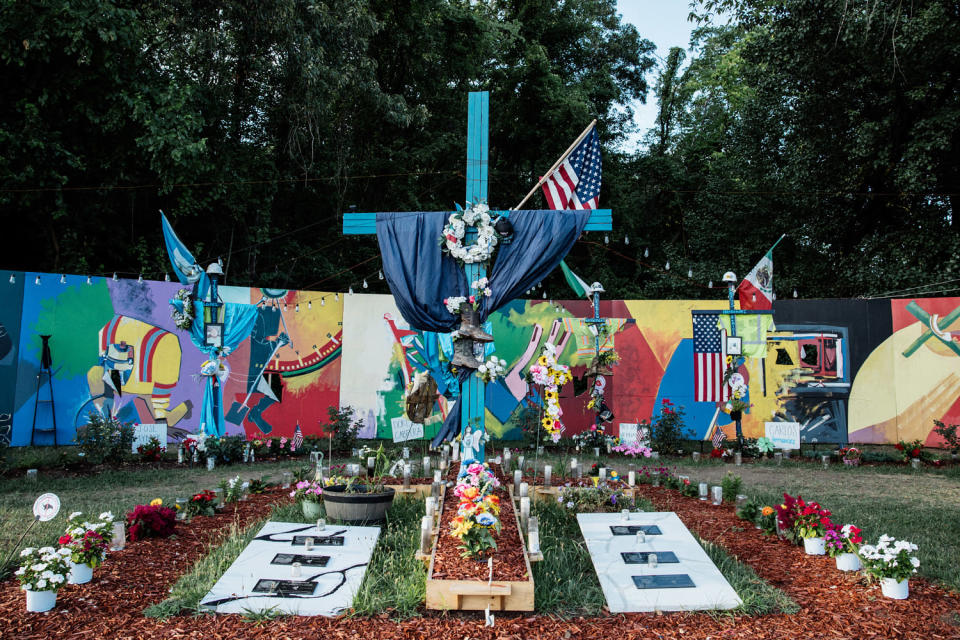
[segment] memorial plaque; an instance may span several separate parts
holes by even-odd
[[[661,535],[662,533],[658,525],[613,525],[609,527],[613,536],[635,535],[641,531],[646,535]]]
[[[313,536],[297,535],[292,539],[292,544],[296,546],[304,546],[307,538],[313,538],[313,546],[344,546],[344,536],[337,536],[317,537]]]
[[[260,579],[253,589],[253,593],[275,593],[282,596],[297,595],[313,595],[317,585],[316,582],[287,580],[267,579]]]
[[[274,565],[290,565],[295,562],[299,562],[302,566],[317,567],[326,567],[330,559],[330,556],[315,556],[296,554],[280,553],[276,555],[270,563]]]
[[[695,588],[696,586],[688,574],[664,574],[662,575],[632,576],[632,580],[638,589],[660,589],[683,588]]]
[[[678,559],[674,553],[669,551],[663,552],[621,552],[621,556],[626,564],[647,564],[649,561],[649,556],[653,553],[656,555],[658,563],[662,564],[669,563],[679,563]]]

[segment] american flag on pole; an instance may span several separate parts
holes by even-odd
[[[694,311],[692,315],[693,319],[693,338],[695,401],[702,402],[724,402],[729,399],[729,386],[723,384],[723,376],[725,368],[725,332],[717,327],[720,312],[700,312]]]
[[[291,452],[299,449],[303,442],[303,436],[301,428],[299,424],[297,424],[295,430],[293,438],[291,444]]]
[[[544,181],[542,188],[550,208],[558,210],[581,209],[593,209],[597,208],[602,176],[602,166],[598,132],[595,126],[570,153],[553,173]]]

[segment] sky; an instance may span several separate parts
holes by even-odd
[[[687,50],[694,23],[686,21],[690,11],[689,0],[618,0],[618,10],[625,21],[636,26],[641,37],[652,41],[656,46],[657,64],[661,64],[672,46],[678,46]],[[646,105],[638,102],[634,105],[635,113],[634,121],[640,128],[640,132],[632,137],[626,146],[629,151],[640,145],[640,140],[647,130],[654,126],[657,110],[657,103],[653,91],[656,74],[650,73],[647,80],[650,86]]]

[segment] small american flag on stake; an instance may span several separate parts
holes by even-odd
[[[722,383],[725,366],[725,332],[717,327],[720,312],[702,312],[694,311],[692,315],[693,319],[693,339],[695,402],[726,402],[730,396],[729,386]]]
[[[718,424],[715,429],[712,441],[713,447],[718,450],[723,445],[726,440],[726,435]]]
[[[589,133],[585,136],[550,175],[543,181],[542,188],[550,209],[559,210],[597,209],[602,176],[602,167],[599,137],[594,125]]]
[[[293,438],[291,444],[291,451],[295,451],[302,445],[303,441],[303,436],[301,428],[299,424],[297,424],[295,430]]]

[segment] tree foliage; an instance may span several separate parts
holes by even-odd
[[[798,288],[804,296],[864,296],[953,278],[960,238],[952,218],[959,192],[960,17],[956,2],[883,0],[702,0],[691,15],[699,24],[688,52],[675,48],[655,67],[652,43],[618,17],[614,0],[299,0],[202,2],[105,0],[0,1],[0,215],[21,241],[9,244],[3,267],[33,270],[160,275],[167,269],[156,211],[163,209],[204,262],[223,257],[229,284],[344,290],[378,271],[376,242],[339,234],[343,211],[444,210],[463,200],[466,93],[478,89],[491,90],[491,206],[513,207],[592,117],[598,119],[605,150],[602,205],[614,209],[615,232],[589,235],[568,257],[573,269],[617,297],[723,297],[705,286],[729,269],[743,275],[782,232],[789,236],[777,249],[775,284],[780,296]],[[647,99],[649,79],[659,106],[657,121],[640,151],[629,151],[633,104]],[[557,273],[544,284],[551,297],[569,295]],[[374,275],[371,291],[387,291]],[[544,206],[539,193],[528,206]]]

